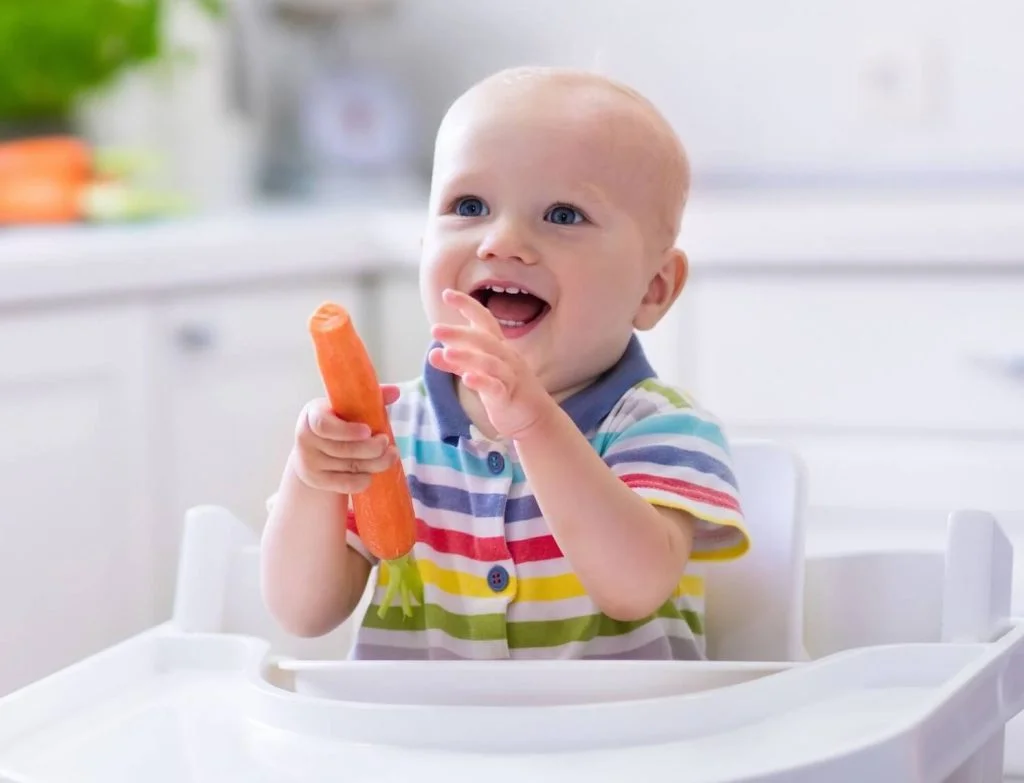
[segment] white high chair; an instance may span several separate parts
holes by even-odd
[[[811,559],[802,579],[803,472],[794,456],[770,444],[742,443],[735,446],[737,469],[754,543],[749,561],[708,566],[709,649],[736,659],[705,662],[547,661],[481,662],[343,662],[351,636],[346,626],[319,640],[299,640],[280,632],[261,605],[258,575],[258,534],[221,508],[202,507],[188,513],[172,620],[0,700],[0,780],[22,783],[226,780],[332,782],[343,776],[386,783],[408,780],[519,782],[525,778],[604,783],[678,771],[690,783],[851,783],[872,780],[918,783],[995,783],[1001,780],[1003,726],[1024,707],[1024,621],[1008,618],[1012,550],[993,516],[978,512],[952,513],[945,553],[881,552]],[[801,617],[813,661],[805,661],[799,645]],[[867,596],[875,612],[850,611]]]
[[[714,661],[798,661],[807,658],[803,648],[804,528],[806,493],[805,469],[797,454],[777,444],[764,441],[737,441],[733,447],[733,462],[742,500],[743,511],[752,542],[751,549],[740,559],[705,566],[705,606],[708,656]]]

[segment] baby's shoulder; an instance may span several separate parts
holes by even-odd
[[[696,398],[684,388],[657,378],[649,378],[631,387],[621,398],[602,423],[596,441],[606,450],[612,447],[630,448],[670,443],[680,444],[684,439],[692,449],[704,441],[723,449],[727,448],[724,428],[718,418],[700,404]]]
[[[603,428],[620,428],[625,425],[654,415],[677,414],[703,416],[707,415],[695,398],[685,389],[656,377],[652,377],[639,382],[626,391],[618,401],[604,421]]]

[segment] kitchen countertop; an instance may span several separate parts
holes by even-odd
[[[423,208],[403,207],[387,210],[325,209],[274,209],[173,221],[135,224],[16,229],[0,235],[0,307],[93,296],[168,290],[175,288],[311,276],[366,274],[416,266]]]
[[[0,231],[0,306],[23,305],[51,300],[302,276],[412,271],[417,262],[426,204],[408,203],[385,208],[341,206],[267,208],[227,215],[134,225],[12,229]],[[694,276],[783,270],[822,271],[981,270],[1024,274],[1024,191],[1010,191],[902,194],[805,192],[693,194],[679,242],[689,253]]]

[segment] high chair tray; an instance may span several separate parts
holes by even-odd
[[[0,779],[22,783],[90,782],[277,781],[474,781],[621,781],[656,775],[659,780],[712,781],[942,781],[973,755],[1024,706],[1024,621],[1013,620],[991,643],[889,645],[855,650],[796,665],[604,662],[388,663],[275,661],[263,639],[236,635],[184,633],[168,623],[0,699]],[[538,702],[539,684],[560,684]]]

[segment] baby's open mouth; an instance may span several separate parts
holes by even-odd
[[[501,327],[506,337],[518,337],[524,335],[540,322],[551,308],[546,301],[524,288],[510,285],[485,284],[472,291],[471,295],[479,301],[490,311]]]

